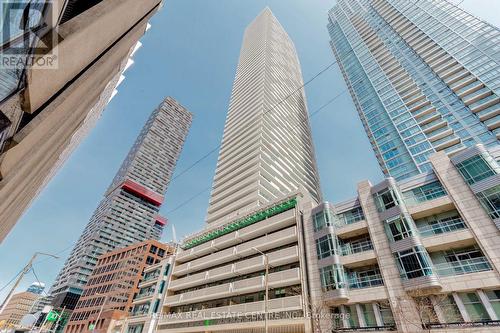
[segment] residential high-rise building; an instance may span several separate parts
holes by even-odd
[[[186,238],[175,256],[175,262],[160,318],[156,327],[156,332],[263,332],[267,321],[271,332],[292,333],[311,332],[309,288],[320,282],[308,279],[308,260],[305,254],[314,251],[314,244],[306,249],[305,239],[309,237],[303,232],[302,215],[306,208],[316,206],[321,197],[304,93],[300,88],[302,84],[301,71],[293,43],[270,9],[266,8],[246,29],[223,138],[205,229]],[[266,302],[266,285],[270,287]],[[266,311],[269,315],[265,321]]]
[[[143,281],[148,285],[143,288],[138,287],[141,281],[164,275],[164,271],[158,272],[153,269],[151,274],[146,273],[151,271],[149,267],[159,267],[166,257],[172,255],[175,248],[170,245],[151,240],[130,245],[104,254],[98,258],[97,263],[69,320],[65,327],[65,333],[76,333],[87,332],[92,325],[97,332],[108,332],[108,328],[113,325],[116,320],[127,318],[132,310],[134,298],[143,298],[151,296],[151,281]],[[155,307],[159,308],[160,299]]]
[[[29,313],[32,307],[35,302],[40,296],[34,293],[26,291],[14,294],[10,299],[3,310],[0,314],[0,322],[2,325],[0,328],[6,328],[9,326],[13,326],[17,328],[21,322],[22,318]]]
[[[339,0],[329,13],[328,29],[331,37],[331,45],[378,161],[385,175],[401,180],[432,169],[429,157],[436,152],[442,151],[450,155],[478,143],[491,147],[499,144],[500,130],[500,30],[466,12],[448,0],[429,0],[417,1],[395,0]]]
[[[73,309],[100,255],[113,250],[138,242],[150,239],[159,239],[167,220],[159,215],[159,210],[189,129],[193,115],[173,99],[168,96],[150,116],[125,160],[75,246],[51,289],[50,293],[54,296],[53,305],[57,308]]]
[[[207,223],[222,223],[240,214],[269,203],[303,186],[315,200],[320,200],[321,195],[309,123],[305,94],[301,88],[303,83],[299,60],[293,43],[286,32],[270,11],[266,9],[249,25],[244,34],[240,57],[233,88],[208,210]]]
[[[2,34],[0,58],[2,62],[0,70],[0,242],[4,239],[27,208],[95,124],[105,107],[116,92],[116,87],[123,79],[123,72],[134,62],[130,59],[140,45],[139,40],[148,28],[150,19],[162,5],[161,0],[146,0],[139,3],[134,0],[63,0],[59,1],[40,1],[35,4],[29,1],[9,1],[2,6]]]
[[[29,292],[36,294],[41,295],[45,288],[45,284],[40,282],[34,282],[28,287],[26,291]]]
[[[500,325],[500,165],[500,148],[488,150],[482,145],[476,145],[450,157],[443,151],[433,154],[429,159],[433,170],[398,182],[391,177],[374,186],[366,180],[358,184],[358,196],[337,204],[323,203],[314,208],[306,216],[306,228],[313,229],[316,249],[313,253],[316,257],[308,266],[320,276],[321,290],[310,290],[316,299],[321,299],[333,315],[333,321],[324,318],[321,332],[344,331],[395,331],[405,333],[434,332],[498,332]]]

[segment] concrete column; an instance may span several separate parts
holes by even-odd
[[[476,291],[488,314],[491,320],[498,320],[498,317],[491,304],[488,297],[487,296],[482,290],[478,290]]]
[[[366,324],[365,319],[363,315],[363,312],[361,308],[360,304],[356,304],[355,307],[356,307],[356,311],[360,327],[366,327]]]
[[[377,326],[384,326],[383,320],[382,316],[380,312],[380,309],[377,303],[372,303],[373,310],[375,315]]]
[[[365,215],[370,235],[376,255],[379,267],[384,283],[391,307],[398,332],[409,332],[414,333],[422,331],[419,316],[416,308],[411,297],[407,295],[403,287],[399,271],[392,252],[390,246],[389,240],[386,235],[383,223],[380,218],[371,191],[372,186],[370,182],[365,181],[358,184],[358,194],[360,203]]]
[[[437,296],[430,296],[430,298],[437,316],[439,322],[442,323],[446,323],[446,317],[441,306],[441,304],[439,304],[439,299],[438,301]]]
[[[461,315],[465,322],[469,322],[471,321],[469,316],[463,303],[461,299],[458,294],[454,292],[452,295],[457,306],[459,310]]]

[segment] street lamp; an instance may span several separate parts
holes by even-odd
[[[34,261],[38,255],[42,255],[52,257],[56,259],[59,259],[59,257],[55,255],[41,252],[35,252],[29,261],[27,265],[25,265],[18,277],[16,281],[6,297],[2,307],[0,310],[1,314],[5,309],[13,294],[15,290],[18,286],[25,274],[27,274],[30,270]]]
[[[268,309],[269,289],[269,260],[268,255],[264,253],[258,249],[254,247],[252,247],[252,249],[264,256],[265,262],[265,333],[268,333]]]
[[[92,330],[93,332],[97,326],[98,323],[100,319],[101,315],[103,311],[104,305],[106,304],[108,297],[108,295],[100,294],[101,293],[97,293],[94,295],[105,296],[103,303],[101,305],[100,310],[97,317],[93,327]]]

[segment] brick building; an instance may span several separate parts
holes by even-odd
[[[146,267],[160,263],[165,257],[173,253],[173,247],[154,240],[148,240],[109,252],[99,257],[97,264],[74,310],[64,332],[71,333],[86,332],[90,325],[95,325],[95,332],[106,332],[110,324],[114,320],[125,317],[130,312],[135,294],[139,291],[138,286],[143,277],[143,272]]]

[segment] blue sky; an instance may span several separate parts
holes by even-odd
[[[61,260],[43,259],[34,266],[39,278],[50,286],[69,253],[71,246],[81,233],[148,116],[164,97],[170,95],[194,113],[195,118],[176,171],[180,172],[218,145],[221,137],[244,28],[268,4],[294,41],[299,55],[306,81],[334,60],[328,41],[326,26],[328,9],[334,4],[333,0],[166,0],[163,8],[152,20],[152,27],[142,39],[143,47],[136,53],[134,66],[127,71],[125,80],[119,88],[119,93],[108,106],[99,123],[34,203],[0,247],[0,289],[12,278],[35,251],[60,253]],[[355,196],[356,183],[367,178],[376,183],[382,176],[349,95],[345,93],[312,119],[312,128],[324,199],[335,203]],[[209,191],[204,192],[186,205],[169,213],[185,201],[211,185],[216,163],[217,154],[213,154],[187,173],[173,181],[167,193],[162,212],[176,228],[179,238],[203,228],[208,201]],[[305,88],[311,113],[346,88],[338,69],[333,67]],[[498,26],[500,22],[500,0],[465,0],[461,6]],[[35,280],[31,273],[24,278],[20,290]],[[163,240],[172,240],[170,226],[165,232]],[[0,294],[0,302],[5,295],[4,289]]]

